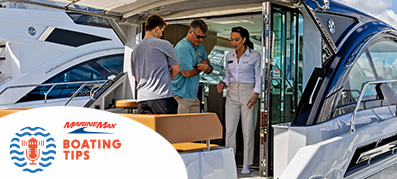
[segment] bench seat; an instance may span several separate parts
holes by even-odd
[[[179,152],[188,152],[202,150],[207,149],[207,145],[204,143],[197,143],[189,142],[185,142],[183,143],[172,143],[172,146]],[[212,149],[219,148],[219,145],[215,144],[210,144],[210,148]]]
[[[222,138],[222,132],[223,128],[216,114],[214,113],[201,113],[179,114],[138,114],[118,113],[121,115],[127,117],[143,124],[155,131],[165,138],[168,142],[173,143],[189,142],[202,141],[213,140]]]

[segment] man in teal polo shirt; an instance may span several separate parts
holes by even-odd
[[[178,58],[181,72],[172,80],[172,88],[175,99],[178,101],[178,114],[189,113],[200,113],[200,103],[197,97],[198,90],[199,84],[199,73],[202,72],[209,74],[212,72],[213,68],[210,64],[207,55],[206,51],[204,47],[201,43],[206,36],[208,29],[206,24],[202,20],[196,19],[191,22],[189,30],[187,36],[178,42],[174,49]]]

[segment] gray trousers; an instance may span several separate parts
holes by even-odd
[[[241,115],[242,130],[243,134],[244,146],[244,152],[243,154],[244,158],[243,163],[247,165],[253,165],[254,145],[254,135],[257,119],[257,112],[259,104],[257,100],[254,108],[248,109],[247,103],[254,93],[254,84],[248,83],[230,83],[227,92],[225,116],[226,130],[226,147],[232,147],[235,154],[236,150],[236,132],[240,117]]]

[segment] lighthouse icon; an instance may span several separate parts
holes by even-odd
[[[37,164],[33,162],[40,158],[40,149],[38,149],[38,146],[44,146],[44,140],[40,141],[32,137],[32,138],[27,141],[22,140],[22,146],[27,145],[28,147],[28,149],[26,149],[26,155],[27,159],[31,161],[33,163],[29,163],[29,165],[35,165]]]
[[[32,173],[43,172],[45,168],[51,165],[55,159],[56,155],[56,145],[55,140],[48,131],[41,127],[32,127],[28,126],[23,128],[15,134],[11,140],[10,149],[10,155],[11,159],[16,166],[22,168],[22,171]]]

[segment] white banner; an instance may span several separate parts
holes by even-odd
[[[135,178],[140,179],[157,178],[187,178],[185,166],[179,154],[164,138],[149,128],[137,122],[120,115],[94,109],[71,107],[51,107],[49,108],[40,108],[22,111],[0,118],[0,130],[1,134],[0,143],[0,172],[2,177],[9,178],[52,178]]]

